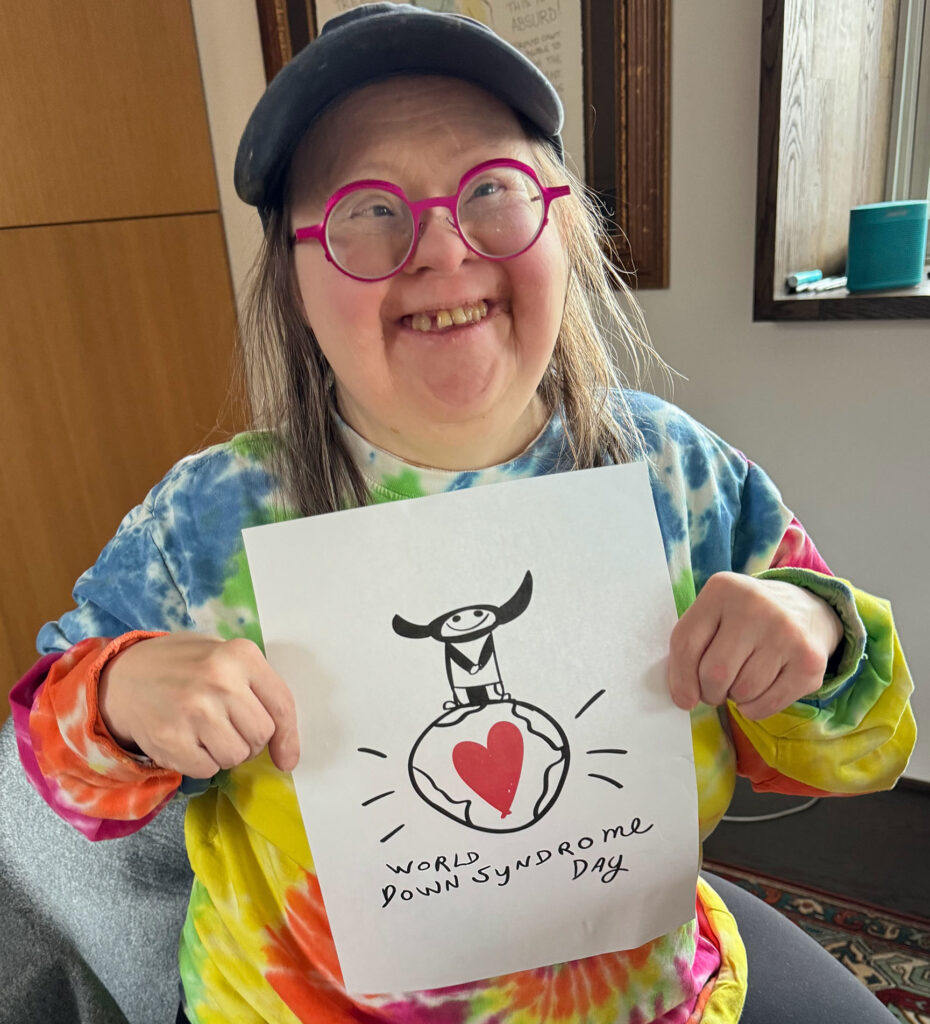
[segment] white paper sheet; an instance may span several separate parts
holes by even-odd
[[[482,22],[529,57],[550,80],[561,98],[565,113],[563,137],[566,153],[579,177],[584,178],[584,145],[583,68],[580,0],[396,0],[439,12],[461,14]],[[316,0],[315,6],[318,29],[333,17],[370,0]]]
[[[668,639],[676,614],[645,464],[634,464],[512,482],[244,530],[268,660],[296,693],[303,755],[293,776],[346,986],[353,992],[385,992],[440,987],[640,945],[692,919],[698,860],[697,808],[689,715],[672,705],[665,682]]]

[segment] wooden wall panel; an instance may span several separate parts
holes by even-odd
[[[218,426],[216,413],[224,404],[234,350],[235,316],[219,215],[209,214],[0,231],[0,309],[4,310],[0,339],[0,435],[3,439],[3,467],[0,473],[0,663],[7,688],[34,660],[34,636],[40,624],[70,608],[73,581],[94,559],[119,522],[178,457],[198,449],[235,425],[230,415]]]
[[[775,283],[783,283],[786,272],[821,267],[826,275],[844,273],[850,210],[854,205],[882,201],[893,84],[895,38],[899,0],[835,0],[831,3],[812,3],[807,0],[786,0],[784,8],[784,38],[775,267]]]
[[[216,185],[189,0],[29,0],[23,3],[4,0],[0,5],[0,177],[0,226],[44,224],[212,210],[217,208]]]

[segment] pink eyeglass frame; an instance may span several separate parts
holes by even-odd
[[[322,222],[315,225],[296,229],[293,238],[295,244],[312,240],[320,241],[326,257],[340,272],[355,280],[372,283],[390,278],[402,271],[415,254],[421,231],[420,225],[422,213],[429,208],[442,207],[448,210],[460,239],[467,248],[481,258],[496,261],[512,259],[527,251],[537,241],[548,222],[549,207],[554,199],[568,195],[571,191],[568,185],[543,187],[532,167],[514,159],[503,158],[484,161],[467,171],[460,180],[457,190],[453,195],[429,198],[411,202],[401,188],[390,182],[374,179],[358,180],[339,189],[327,201]],[[342,267],[331,254],[326,238],[326,230],[330,214],[338,202],[348,194],[366,188],[376,188],[389,192],[402,200],[411,211],[414,228],[410,250],[400,265],[390,273],[376,278],[358,277]],[[470,180],[491,167],[506,167],[518,170],[530,177],[539,189],[544,202],[543,218],[537,231],[525,247],[507,256],[491,256],[481,252],[469,243],[462,230],[457,213],[458,202],[466,186]]]

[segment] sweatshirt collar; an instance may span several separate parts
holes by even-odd
[[[571,458],[560,413],[555,411],[541,431],[525,449],[511,460],[489,467],[472,470],[447,470],[414,465],[383,449],[373,445],[340,418],[339,423],[352,457],[361,471],[376,500],[390,500],[424,496],[509,480],[534,477],[571,468]]]

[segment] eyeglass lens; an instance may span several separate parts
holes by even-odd
[[[326,239],[331,256],[343,270],[359,278],[376,279],[390,275],[404,264],[414,246],[416,230],[412,210],[402,198],[385,189],[363,187],[348,192],[333,207],[327,220]],[[545,205],[539,185],[526,172],[507,166],[492,166],[469,178],[459,194],[455,213],[465,242],[481,255],[493,258],[505,258],[518,254],[532,244],[542,227]]]

